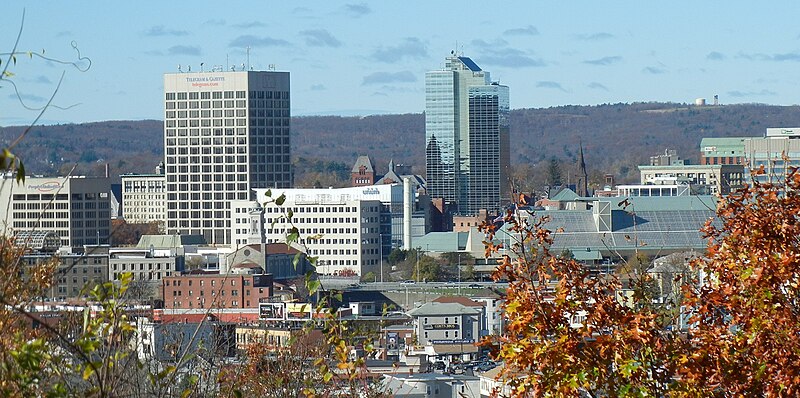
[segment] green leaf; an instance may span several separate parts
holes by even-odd
[[[282,206],[286,199],[286,198],[285,194],[281,194],[278,198],[275,199],[275,204],[279,206]]]
[[[290,244],[297,242],[300,236],[299,231],[296,227],[292,227],[287,235],[286,240],[286,244],[290,246],[292,245]]]
[[[311,280],[307,282],[307,286],[310,295],[316,293],[319,289],[322,283],[318,280]]]
[[[83,374],[82,376],[84,380],[88,380],[92,375],[94,372],[94,368],[91,366],[86,366],[84,369]]]
[[[25,181],[25,169],[23,164],[22,161],[18,161],[18,165],[16,177],[16,182],[20,183]]]

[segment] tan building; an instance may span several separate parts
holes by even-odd
[[[26,177],[24,182],[18,183],[9,176],[5,176],[0,184],[0,229],[7,236],[13,232],[28,231],[52,231],[59,235],[61,245],[80,249],[85,245],[108,244],[110,229],[110,195],[111,187],[109,178],[77,177]]]
[[[157,222],[163,226],[166,219],[166,180],[164,174],[126,174],[120,176],[122,183],[122,214],[124,219],[129,223],[146,223]]]
[[[480,209],[477,215],[453,215],[453,225],[452,232],[468,232],[472,228],[477,228],[489,219],[486,209]]]

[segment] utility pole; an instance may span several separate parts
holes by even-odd
[[[419,260],[420,262],[419,256],[421,249],[422,248],[417,248],[416,253],[416,281],[419,282],[420,280],[420,273],[419,264],[420,266]]]
[[[458,294],[460,297],[461,293],[461,262],[460,257],[461,259],[461,253],[458,253],[458,261],[457,265],[458,269]]]

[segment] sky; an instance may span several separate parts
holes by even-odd
[[[3,65],[14,75],[0,79],[0,126],[30,124],[52,95],[52,105],[42,116],[38,124],[77,123],[110,120],[163,119],[163,74],[189,69],[197,71],[219,65],[226,69],[248,63],[255,70],[273,69],[291,72],[292,115],[364,115],[390,113],[419,113],[424,111],[424,73],[441,68],[452,50],[469,57],[501,83],[510,86],[511,108],[543,108],[557,106],[649,101],[689,103],[718,95],[720,103],[763,103],[787,106],[800,103],[800,26],[797,22],[800,4],[793,1],[658,1],[505,1],[501,2],[421,1],[340,2],[334,1],[194,1],[187,2],[167,1],[112,2],[90,1],[16,1],[4,5],[0,18],[0,51]],[[22,26],[15,64],[7,61]]]

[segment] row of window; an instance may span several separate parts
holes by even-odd
[[[227,118],[248,118],[248,110],[243,108],[237,100],[236,106],[239,109],[218,109],[210,110],[209,102],[205,101],[200,103],[200,110],[175,110],[175,104],[167,104],[169,110],[165,111],[165,119],[183,119],[194,120],[201,119],[205,120]],[[272,105],[272,101],[266,101],[265,105],[267,109],[251,109],[249,117],[258,118],[266,118],[281,117],[286,118],[290,117],[290,113],[288,109],[273,109]],[[213,101],[213,108],[223,108],[222,101]],[[225,108],[233,108],[234,101],[225,101]],[[192,108],[193,104],[189,103],[188,109],[196,109],[198,108]],[[186,109],[188,108],[177,108],[180,109]]]
[[[228,91],[213,91],[191,92],[169,92],[165,93],[165,101],[208,99],[244,99],[248,98],[248,92],[240,90],[236,91],[226,90]],[[249,92],[249,99],[280,99],[289,100],[289,91],[264,91],[254,90]]]
[[[280,207],[282,208],[274,207],[266,207],[266,213],[281,213],[290,210],[294,213],[335,213],[339,212],[343,213],[348,212],[358,212],[358,207],[329,206],[324,207]],[[377,207],[369,207],[364,209],[367,211],[377,211]]]

